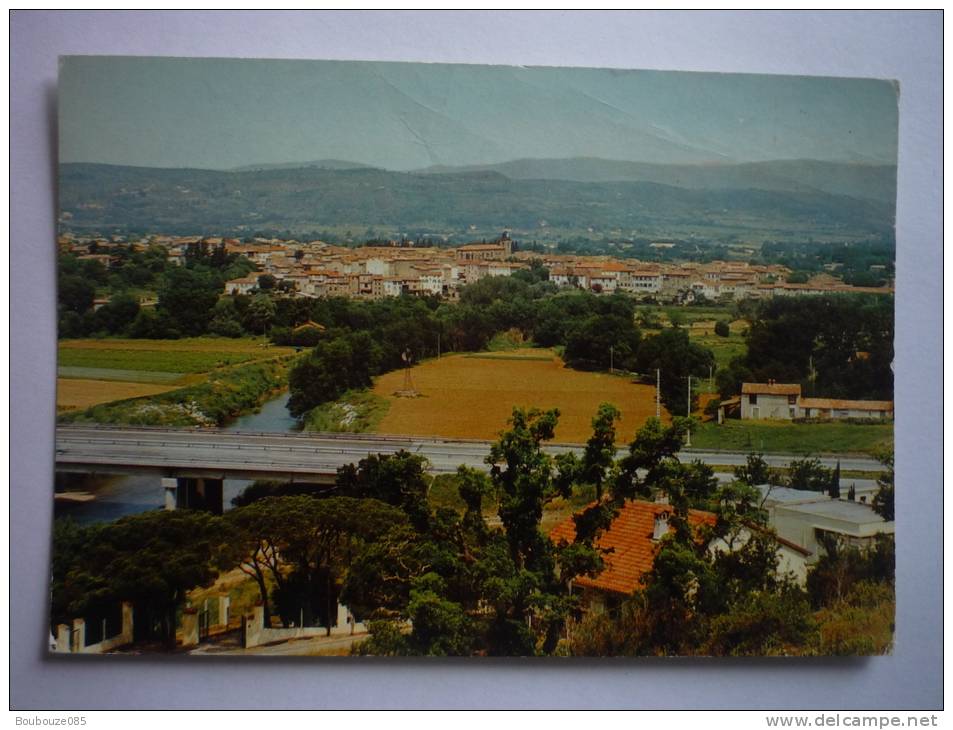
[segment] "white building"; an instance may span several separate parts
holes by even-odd
[[[798,417],[798,403],[801,393],[800,385],[794,384],[779,384],[770,381],[766,383],[743,383],[741,398],[741,419],[765,419],[790,420]]]
[[[867,504],[841,499],[834,499],[823,493],[760,484],[757,488],[765,495],[764,506],[768,510],[769,523],[777,532],[780,537],[811,552],[814,556],[810,562],[814,562],[824,552],[822,538],[825,533],[837,536],[843,544],[864,549],[871,547],[878,534],[894,534],[895,526],[893,521],[886,522]]]
[[[234,295],[238,294],[242,295],[250,293],[258,287],[258,274],[254,274],[243,277],[227,281],[225,285],[225,293]]]
[[[847,418],[870,419],[889,419],[893,417],[893,402],[802,397],[800,384],[780,384],[770,381],[766,383],[742,383],[741,405],[741,418],[754,420],[763,419],[788,420],[799,418],[843,419]]]
[[[840,419],[845,418],[884,419],[893,417],[893,401],[862,401],[821,398],[801,398],[799,404],[800,416],[807,418],[817,418]]]

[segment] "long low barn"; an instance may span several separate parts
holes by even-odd
[[[810,418],[828,418],[832,419],[843,418],[891,418],[893,414],[893,401],[879,401],[849,400],[822,398],[801,398],[799,405],[801,417]]]

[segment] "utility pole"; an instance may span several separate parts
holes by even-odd
[[[610,374],[614,373],[614,347],[610,345]]]
[[[688,386],[687,393],[688,397],[687,404],[687,415],[690,419],[691,415],[691,398],[692,394],[691,385],[691,374],[688,377]],[[687,447],[691,447],[691,437],[690,426],[687,430],[686,445]]]
[[[655,400],[656,402],[655,417],[660,419],[660,369],[657,368],[657,373],[656,396]]]
[[[439,332],[438,331],[437,338],[437,359],[440,359],[441,355],[441,336]]]

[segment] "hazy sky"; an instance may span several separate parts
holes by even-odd
[[[593,157],[654,162],[749,161],[802,158],[895,163],[897,143],[897,93],[893,83],[877,80],[590,69],[312,61],[67,57],[61,60],[59,99],[60,161],[175,167],[227,168],[251,164],[295,162],[334,158],[405,171],[428,166],[490,163],[519,158]]]

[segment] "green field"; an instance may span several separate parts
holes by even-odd
[[[103,379],[120,379],[118,371],[131,371],[153,373],[204,373],[215,369],[293,353],[293,348],[269,346],[265,347],[260,339],[247,337],[234,339],[211,337],[199,337],[174,340],[120,339],[85,339],[60,341],[58,347],[58,367],[92,369],[110,372],[95,374],[91,370],[61,372],[63,377],[81,377]],[[134,380],[143,380],[141,375]]]
[[[692,448],[801,454],[856,453],[874,454],[880,448],[893,448],[893,424],[811,423],[803,424],[779,422],[751,422],[729,419],[724,424],[706,423],[691,434]]]
[[[56,374],[60,378],[141,383],[171,384],[181,379],[184,373],[175,372],[91,367],[59,366]]]
[[[238,352],[210,352],[178,350],[174,346],[174,341],[170,341],[169,346],[153,350],[114,350],[59,348],[59,366],[71,368],[90,368],[106,370],[118,370],[181,373],[193,373],[206,372],[215,368],[247,362],[258,358],[256,353]]]
[[[691,341],[712,351],[715,357],[717,370],[726,367],[734,357],[743,356],[746,352],[746,344],[744,338],[741,334],[733,332],[727,337],[721,337],[717,335],[691,335]]]
[[[669,321],[678,320],[688,323],[707,320],[730,319],[731,308],[728,306],[710,305],[712,306],[662,306],[658,308],[665,316]]]

